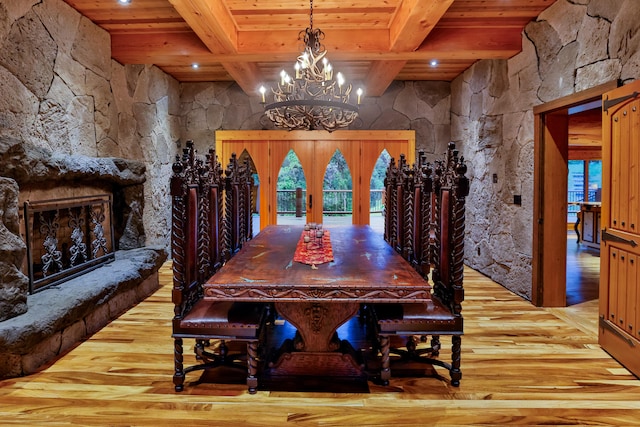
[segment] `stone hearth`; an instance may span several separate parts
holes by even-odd
[[[0,136],[0,218],[0,378],[31,374],[61,355],[156,290],[158,286],[157,271],[167,258],[166,247],[145,247],[145,234],[142,218],[144,199],[145,165],[140,162],[116,158],[98,158],[80,155],[60,155],[11,137]],[[113,195],[113,223],[116,251],[114,261],[86,273],[33,294],[28,294],[29,284],[27,276],[24,218],[20,220],[21,205],[28,200],[42,200],[93,195],[103,193]]]
[[[158,270],[167,257],[163,248],[140,248],[116,252],[115,260],[83,275],[29,296],[27,302],[28,309],[25,313],[0,323],[0,378],[21,376],[33,373],[63,354],[157,290],[158,286]]]

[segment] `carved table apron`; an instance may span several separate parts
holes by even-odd
[[[358,372],[358,365],[349,354],[349,344],[337,338],[336,329],[357,313],[361,303],[406,302],[427,302],[430,298],[430,285],[369,226],[340,226],[331,228],[331,240],[335,261],[313,267],[293,261],[294,252],[303,227],[289,226],[268,226],[250,241],[218,272],[204,286],[205,299],[272,302],[280,315],[297,328],[297,335],[292,348],[270,365],[286,374],[309,374],[309,358],[321,359],[315,366],[339,363],[337,358],[346,362],[334,371],[336,375],[351,375]]]

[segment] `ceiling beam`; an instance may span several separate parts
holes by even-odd
[[[179,33],[144,33],[135,35],[118,33],[111,36],[111,43],[112,55],[115,59],[124,64],[160,64],[156,58],[179,56],[183,57],[183,65],[185,56],[212,56],[211,52],[196,34],[191,31]]]
[[[390,50],[398,52],[406,52],[416,50],[422,43],[439,21],[454,1],[452,0],[438,0],[425,2],[421,0],[406,0],[402,2],[390,25]]]
[[[251,53],[223,54],[212,53],[193,33],[147,33],[134,36],[124,34],[114,34],[111,39],[113,58],[124,64],[138,64],[143,63],[160,65],[185,64],[185,59],[202,64],[217,62],[287,62],[293,64],[299,52],[295,49],[264,50]],[[508,59],[521,49],[521,30],[514,29],[513,37],[508,36],[503,29],[486,29],[480,34],[460,29],[438,29],[433,30],[429,40],[414,52],[380,52],[369,50],[350,50],[342,48],[330,51],[328,55],[331,61],[388,61],[464,59]]]
[[[335,29],[325,32],[325,38],[323,42],[328,53],[330,61],[335,52],[384,52],[389,51],[389,41],[388,30],[384,29],[364,30]],[[260,52],[266,55],[277,53],[287,53],[293,55],[290,62],[294,63],[297,57],[304,49],[303,42],[298,40],[299,30],[279,30],[263,32],[255,31],[243,31],[238,33],[238,53]]]
[[[507,59],[521,51],[522,45],[522,30],[517,28],[487,28],[479,32],[473,29],[459,28],[436,28],[430,34],[428,39],[418,48],[417,52],[430,52],[434,55],[438,55],[433,59],[454,59],[467,58],[488,59]]]
[[[174,7],[182,17],[209,49],[213,53],[223,54],[228,53],[237,53],[237,38],[238,30],[232,16],[225,3],[220,1],[196,0],[169,0]]]
[[[176,9],[212,53],[226,56],[238,53],[238,32],[234,18],[224,2],[204,0],[170,0]],[[258,83],[261,79],[261,74],[255,62],[231,62],[221,61],[221,64],[227,72],[247,94],[255,93]]]
[[[365,87],[366,91],[365,96],[376,97],[381,96],[386,90],[400,71],[403,69],[407,61],[405,60],[397,60],[393,61],[374,61],[369,71],[365,80]]]
[[[486,28],[479,34],[471,29],[438,27],[432,30],[427,41],[414,51],[390,51],[387,44],[379,39],[371,41],[371,32],[339,30],[332,30],[328,38],[348,41],[339,46],[327,46],[330,60],[335,63],[342,61],[353,62],[369,62],[368,69],[360,75],[349,75],[350,80],[362,79],[368,96],[381,96],[399,73],[405,78],[423,74],[421,61],[426,68],[433,58],[442,63],[432,71],[450,79],[449,74],[458,74],[478,59],[507,59],[520,51],[522,34],[520,29]],[[112,56],[122,64],[141,63],[154,64],[162,68],[175,70],[176,75],[184,75],[187,70],[185,64],[198,63],[201,69],[187,81],[200,81],[215,77],[219,79],[221,75],[218,67],[225,69],[230,78],[234,79],[247,94],[254,94],[258,85],[273,80],[271,69],[267,73],[265,66],[281,68],[293,63],[300,52],[297,31],[275,31],[271,33],[255,33],[245,39],[243,32],[239,34],[240,44],[245,43],[240,53],[213,53],[194,32],[143,33],[133,37],[126,34],[112,34]],[[468,61],[465,65],[456,64],[447,75],[444,61]],[[412,71],[406,68],[409,61],[413,62]],[[285,42],[287,34],[293,42]],[[215,70],[209,73],[204,70]]]
[[[257,96],[258,89],[259,85],[262,80],[262,75],[258,67],[255,63],[247,62],[223,62],[222,65],[225,69],[233,78],[246,94],[250,96]]]
[[[441,0],[426,2],[418,0],[404,0],[401,4],[390,25],[389,34],[389,50],[393,52],[412,52],[416,50],[434,28],[453,2],[453,0]],[[366,79],[365,84],[368,96],[381,96],[406,64],[407,60],[399,59],[397,60],[379,60],[373,62]]]

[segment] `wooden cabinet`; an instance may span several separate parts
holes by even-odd
[[[581,203],[579,216],[580,222],[580,229],[581,243],[587,246],[599,249],[600,247],[600,232],[599,234],[600,227],[601,207],[600,203]]]

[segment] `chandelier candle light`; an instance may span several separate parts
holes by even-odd
[[[347,127],[357,118],[363,92],[360,87],[357,91],[357,105],[351,104],[350,99],[352,88],[351,84],[347,84],[342,74],[338,72],[334,78],[333,68],[325,56],[327,52],[322,42],[325,36],[321,29],[313,29],[313,0],[310,0],[310,26],[301,32],[298,39],[303,41],[305,46],[304,51],[298,58],[294,68],[294,78],[282,69],[277,88],[272,88],[273,102],[267,104],[266,99],[267,88],[260,86],[261,102],[264,106],[266,115],[277,127],[289,130],[308,130],[323,129],[330,131]]]

